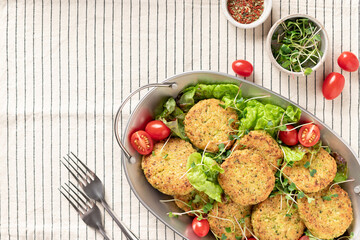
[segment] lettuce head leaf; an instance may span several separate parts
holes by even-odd
[[[256,100],[250,100],[246,102],[241,115],[244,116],[240,119],[240,123],[239,130],[258,130],[262,129],[266,130],[269,134],[274,135],[278,129],[277,127],[281,124],[285,124],[291,122],[295,123],[299,121],[301,113],[301,110],[297,108],[295,110],[292,106],[288,106],[286,110],[278,106],[271,104],[264,104]]]
[[[284,153],[284,159],[287,163],[294,162],[302,160],[306,153],[307,152],[302,150],[304,149],[297,147],[290,148],[285,146],[281,146],[282,149]]]
[[[176,107],[176,103],[175,99],[171,98],[170,98],[163,104],[163,108],[162,112],[155,118],[167,118],[174,112]]]
[[[177,102],[178,106],[185,112],[189,111],[192,106],[197,102],[204,99],[214,98],[224,101],[226,107],[230,106],[233,103],[236,96],[241,97],[241,91],[237,85],[233,84],[198,84],[195,86],[189,87],[182,91],[181,95]]]
[[[205,156],[203,160],[201,154],[196,152],[190,155],[187,162],[187,171],[188,169],[187,177],[190,182],[194,187],[196,189],[203,192],[216,201],[221,202],[221,195],[223,191],[218,182],[217,181],[217,177],[219,173],[223,173],[224,171],[217,163],[216,161],[209,157]]]
[[[173,135],[178,137],[184,140],[188,140],[188,138],[185,133],[184,126],[183,122],[181,120],[177,119],[170,121],[165,120],[167,119],[159,118],[159,120],[163,122],[171,131]]]

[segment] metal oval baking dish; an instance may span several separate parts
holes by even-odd
[[[114,129],[116,138],[123,151],[124,158],[122,162],[126,176],[131,188],[141,203],[161,221],[181,236],[187,239],[200,239],[193,232],[191,226],[192,217],[184,216],[177,218],[169,218],[167,214],[169,212],[180,211],[174,203],[161,203],[160,200],[169,199],[173,197],[161,193],[152,187],[147,181],[141,168],[141,156],[131,146],[129,137],[134,131],[144,128],[145,124],[155,116],[157,110],[168,97],[176,97],[185,87],[199,83],[232,83],[240,85],[244,96],[249,97],[263,95],[270,95],[267,101],[271,102],[285,108],[290,105],[298,107],[302,110],[301,121],[312,121],[320,127],[323,144],[330,146],[332,150],[339,153],[348,161],[349,178],[356,179],[352,182],[342,184],[342,187],[348,192],[352,202],[354,217],[353,223],[351,225],[349,231],[354,233],[354,239],[360,239],[360,214],[359,210],[360,204],[360,163],[354,152],[344,140],[312,114],[296,104],[281,96],[269,90],[255,84],[227,74],[209,71],[193,71],[176,75],[167,79],[161,83],[145,85],[129,95],[120,106],[115,118]],[[140,101],[129,118],[122,140],[119,134],[119,121],[121,116],[121,112],[124,106],[131,97],[139,91],[153,87]],[[216,239],[209,233],[208,236],[202,239]]]

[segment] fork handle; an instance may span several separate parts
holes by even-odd
[[[106,240],[110,240],[110,239],[107,235],[104,229],[102,229],[104,228],[99,226],[98,229],[100,233],[104,238]]]
[[[101,203],[105,209],[109,214],[115,222],[120,228],[122,232],[126,237],[127,239],[132,240],[139,240],[139,239],[124,223],[117,218],[105,200],[101,200]]]

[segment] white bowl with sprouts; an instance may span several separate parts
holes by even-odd
[[[272,63],[282,71],[290,75],[300,76],[309,75],[322,65],[326,57],[328,50],[328,35],[323,25],[315,18],[304,14],[293,14],[280,19],[274,24],[267,35],[266,46],[266,50]],[[281,47],[282,47],[284,39],[285,31],[287,28],[286,21],[291,20],[295,21],[298,19],[308,19],[308,23],[313,23],[314,28],[309,27],[308,35],[305,35],[305,31],[299,27],[299,32],[305,36],[309,36],[310,41],[305,41],[305,45],[293,45],[296,46],[295,50],[291,50],[286,57],[290,57],[286,61],[282,60],[284,51],[279,52]],[[299,60],[301,56],[306,58],[301,61]],[[311,41],[315,40],[315,46]],[[294,67],[294,63],[300,67]],[[275,53],[278,49],[279,53]],[[285,50],[289,50],[286,47]],[[311,51],[307,50],[311,49]]]

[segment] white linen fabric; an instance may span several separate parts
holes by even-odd
[[[292,100],[310,111],[332,128],[358,153],[360,144],[359,127],[359,74],[342,71],[337,64],[337,58],[342,51],[349,50],[359,55],[359,2],[354,0],[273,0],[273,7],[271,15],[266,22],[257,28],[248,30],[237,29],[227,21],[221,10],[220,2],[215,0],[122,0],[87,1],[83,0],[1,0],[0,5],[0,84],[0,168],[2,172],[0,182],[0,239],[101,239],[100,235],[87,227],[60,194],[57,187],[68,181],[69,175],[59,160],[71,150],[87,163],[105,183],[106,197],[117,214],[142,239],[182,239],[159,221],[141,205],[130,189],[121,166],[121,152],[115,140],[112,128],[115,111],[125,97],[140,86],[149,83],[160,82],[175,74],[193,70],[207,69],[234,74],[230,64],[236,59],[245,59],[254,64],[254,73],[247,80],[268,88]],[[265,51],[265,39],[272,24],[281,17],[295,13],[304,13],[313,16],[323,23],[329,35],[329,51],[325,62],[313,75],[306,77],[295,77],[282,73],[272,65]],[[333,101],[323,99],[321,88],[324,76],[333,71],[341,72],[347,80],[342,95]],[[113,239],[124,239],[120,230],[105,213],[105,228]],[[146,91],[135,96],[125,109],[121,126],[125,127],[129,114]]]

